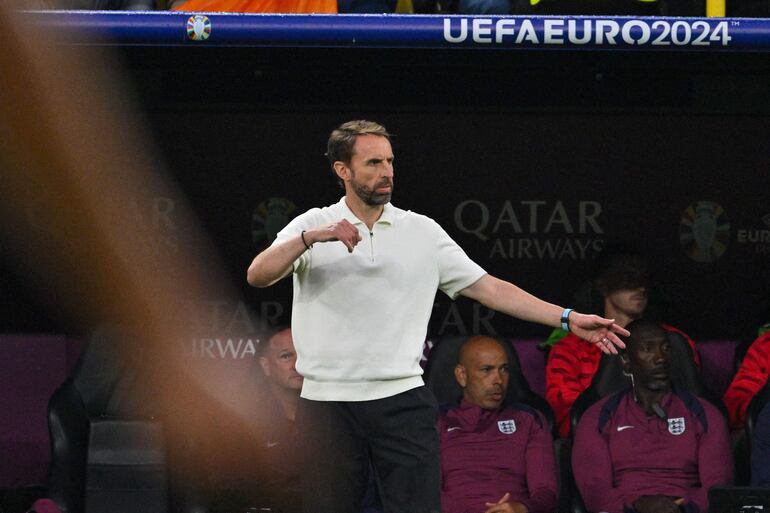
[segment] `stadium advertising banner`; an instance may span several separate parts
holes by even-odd
[[[648,255],[660,308],[666,320],[700,339],[748,337],[766,315],[770,290],[770,210],[762,192],[767,189],[768,163],[756,149],[764,146],[767,121],[763,118],[736,120],[722,117],[660,116],[656,115],[442,114],[402,114],[367,112],[366,117],[379,120],[394,133],[395,167],[394,205],[433,217],[487,272],[509,280],[548,300],[573,307],[592,269],[592,261],[607,244],[633,244]],[[184,342],[183,352],[190,357],[235,360],[253,359],[266,324],[286,324],[291,320],[292,280],[285,280],[267,289],[251,289],[244,280],[248,264],[292,218],[308,209],[336,202],[343,195],[323,155],[329,130],[343,121],[361,115],[355,112],[303,114],[211,111],[202,106],[182,112],[154,113],[153,118],[163,153],[182,189],[222,257],[232,284],[241,292],[240,298],[218,296],[215,290],[203,304],[189,304],[186,311],[199,336]],[[429,335],[448,333],[488,333],[519,338],[546,337],[546,329],[510,319],[463,298],[454,303],[438,292]],[[115,207],[154,235],[154,245],[143,249],[149,254],[186,245],[186,230],[174,198],[158,197]],[[56,220],[41,218],[35,204],[27,206],[27,230],[56,239],[66,251],[67,239],[57,229]]]
[[[770,47],[770,32],[764,20],[744,19],[623,17],[481,16],[372,15],[368,16],[237,14],[202,14],[171,12],[144,14],[140,17],[117,13],[102,12],[89,14],[69,13],[54,15],[47,13],[29,13],[28,18],[43,27],[55,29],[62,41],[100,39],[121,44],[184,44],[242,46],[305,46],[442,48],[463,47],[525,49],[544,47],[559,47],[575,49],[614,49],[647,50],[651,49],[730,50],[763,49]]]
[[[372,112],[366,116],[380,121],[395,134],[395,205],[428,215],[438,221],[472,258],[492,274],[510,280],[548,300],[569,305],[588,276],[593,258],[608,244],[631,243],[647,254],[667,320],[700,338],[737,337],[752,330],[770,292],[770,212],[759,191],[767,188],[768,164],[755,149],[763,145],[766,119],[742,119],[740,131],[731,119],[703,116],[695,124],[689,116],[629,115],[465,114],[400,114]],[[255,254],[267,247],[288,220],[310,208],[335,203],[342,194],[323,156],[327,133],[339,123],[360,113],[308,114],[222,113],[206,111],[207,127],[179,133],[174,127],[193,127],[201,112],[162,114],[155,119],[162,132],[161,141],[183,187],[214,238],[244,295],[241,303],[221,304],[215,297],[207,308],[210,331],[225,333],[258,328],[260,319],[288,323],[291,304],[291,280],[286,280],[269,289],[250,289],[245,283],[245,270]],[[516,337],[545,335],[545,330],[503,316],[467,300],[452,302],[438,293],[430,334],[484,332]],[[239,352],[198,340],[192,351]]]

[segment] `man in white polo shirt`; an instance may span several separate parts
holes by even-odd
[[[628,334],[611,320],[578,313],[540,300],[508,282],[492,277],[471,260],[437,223],[426,216],[399,209],[390,203],[393,187],[393,154],[387,130],[375,122],[359,120],[342,124],[329,138],[327,155],[335,174],[345,188],[345,195],[337,204],[300,214],[281,231],[272,245],[254,259],[246,274],[249,284],[264,288],[293,273],[294,283],[292,328],[297,354],[297,370],[305,377],[298,413],[298,428],[306,440],[303,485],[303,512],[308,513],[358,513],[365,490],[370,460],[375,470],[385,513],[432,513],[440,511],[439,454],[436,425],[437,405],[431,393],[423,386],[419,362],[437,288],[453,298],[462,295],[517,318],[568,329],[609,352],[616,352],[613,343],[623,347],[615,333]]]

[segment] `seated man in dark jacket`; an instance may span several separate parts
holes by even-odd
[[[509,381],[507,352],[498,340],[478,335],[469,339],[461,347],[458,364],[455,369],[455,376],[464,391],[461,403],[441,413],[438,422],[440,440],[442,485],[441,500],[443,513],[549,513],[555,510],[557,490],[554,455],[551,435],[543,415],[530,407],[520,404],[505,405],[505,400]]]
[[[227,435],[213,438],[203,449],[206,459],[207,476],[204,485],[208,492],[210,513],[244,513],[252,511],[270,511],[276,513],[299,513],[301,509],[301,494],[300,471],[303,457],[300,448],[300,433],[295,424],[295,420],[303,379],[295,367],[297,357],[290,328],[284,328],[275,332],[258,350],[261,375],[252,388],[243,392],[249,399],[248,406],[232,415],[218,417],[216,430]],[[379,513],[381,508],[374,480],[370,480],[368,490],[361,509],[362,513]]]
[[[300,510],[300,494],[299,472],[301,461],[299,446],[299,434],[295,424],[295,415],[303,379],[295,369],[296,354],[290,330],[286,328],[276,332],[258,348],[262,379],[255,380],[254,387],[242,391],[249,399],[241,411],[217,416],[216,432],[222,435],[205,440],[202,448],[207,470],[204,486],[208,491],[210,510],[215,513],[229,513],[245,511],[249,508],[265,508],[282,513],[294,513]]]
[[[587,410],[577,426],[572,457],[575,480],[589,511],[616,513],[626,512],[651,513],[707,512],[707,493],[711,486],[730,484],[733,478],[732,455],[726,422],[719,410],[708,402],[685,391],[672,388],[669,373],[669,340],[661,324],[638,319],[626,326],[632,335],[624,339],[626,350],[622,357],[625,371],[631,378],[631,386],[628,390],[603,398]]]

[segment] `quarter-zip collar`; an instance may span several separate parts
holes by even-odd
[[[636,401],[632,390],[628,397],[629,408],[628,410],[633,418],[642,425],[653,423],[662,422],[665,424],[665,420],[661,419],[654,415],[648,415],[640,404]],[[660,405],[667,413],[671,405],[673,398],[673,389],[665,394],[661,399]]]
[[[456,410],[456,418],[461,428],[465,431],[474,432],[485,428],[489,423],[495,419],[500,410],[487,410],[475,404],[469,402],[462,398]]]
[[[347,220],[354,225],[362,225],[366,228],[365,223],[356,216],[348,206],[345,200],[345,196],[344,195],[338,203],[343,213],[343,218]],[[375,223],[375,225],[382,223],[390,225],[393,225],[395,217],[395,209],[390,202],[384,205],[383,211],[379,219]]]

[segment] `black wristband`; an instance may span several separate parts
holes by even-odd
[[[312,248],[312,245],[308,245],[304,237],[304,234],[306,230],[302,230],[301,233],[301,237],[302,241],[308,251],[309,250]]]

